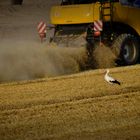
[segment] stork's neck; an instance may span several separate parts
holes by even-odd
[[[107,70],[106,73],[107,76],[109,74],[109,70]]]

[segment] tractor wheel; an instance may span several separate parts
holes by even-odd
[[[112,51],[113,51],[117,58],[117,61],[116,62],[120,65],[129,65],[136,64],[138,60],[139,56],[140,47],[140,43],[139,43],[138,39],[136,39],[133,35],[127,34],[121,34],[121,36],[120,34],[114,42],[112,47]]]

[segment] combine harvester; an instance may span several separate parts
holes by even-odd
[[[57,6],[53,6],[51,10],[51,24],[55,26],[54,36],[49,40],[58,43],[65,38],[69,38],[76,37],[82,34],[84,34],[88,45],[87,49],[88,51],[88,55],[92,53],[94,49],[95,43],[103,42],[107,46],[109,46],[117,58],[116,63],[123,65],[128,65],[137,64],[140,54],[140,0],[84,0],[62,0],[61,5]]]

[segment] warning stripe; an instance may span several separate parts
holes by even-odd
[[[38,28],[37,26],[38,30],[38,32],[39,34],[44,33],[46,33],[46,24],[42,21],[38,24]]]
[[[46,32],[46,24],[43,24],[40,29],[39,32],[39,33],[43,33]]]
[[[38,25],[37,29],[38,27],[38,30],[40,30],[40,29],[44,23],[42,20]]]
[[[94,22],[94,31],[102,31],[103,25],[102,21],[100,20],[98,20]]]

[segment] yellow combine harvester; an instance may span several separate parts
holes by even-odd
[[[55,31],[52,40],[55,41],[60,37],[64,37],[65,36],[69,37],[72,35],[79,35],[85,33],[86,33],[86,39],[91,48],[93,47],[95,42],[102,40],[102,42],[108,45],[116,55],[118,59],[117,58],[117,63],[125,65],[129,65],[137,63],[140,55],[140,0],[84,0],[62,0],[62,2],[60,6],[56,6],[52,7],[51,12],[51,23],[56,26],[55,27]]]

